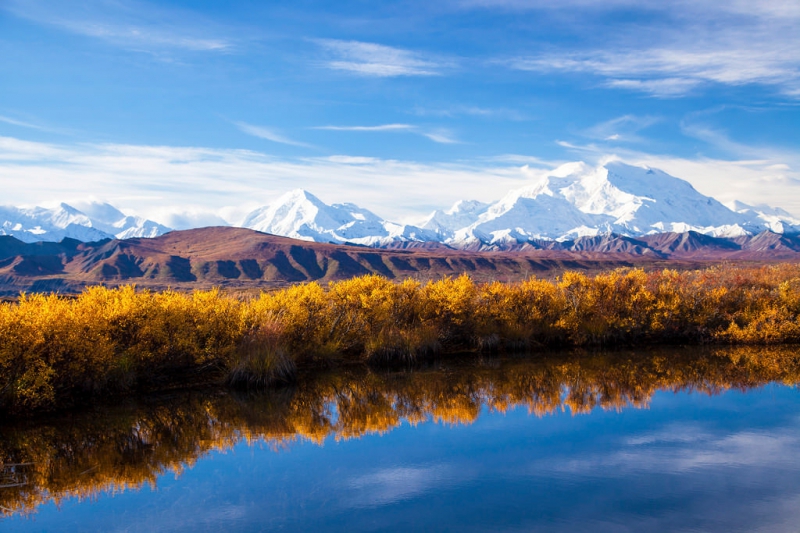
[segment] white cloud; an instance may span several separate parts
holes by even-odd
[[[407,124],[382,124],[384,125],[368,126],[320,126],[313,128],[315,129],[337,131],[363,131],[367,132],[384,131],[403,131],[412,130],[416,128],[415,126]]]
[[[52,133],[62,135],[69,135],[74,133],[74,131],[69,129],[44,125],[37,121],[29,120],[21,120],[10,116],[0,115],[0,122],[14,126],[38,131],[48,133]]]
[[[636,79],[615,79],[609,80],[606,84],[608,87],[634,90],[646,93],[656,97],[665,98],[680,97],[688,94],[702,83],[700,80],[684,78],[665,78],[661,79],[638,80]]]
[[[512,59],[509,63],[514,69],[547,72],[559,71],[595,74],[607,78],[606,84],[611,87],[641,91],[659,97],[675,97],[687,94],[704,84],[715,83],[731,85],[760,84],[776,86],[786,94],[796,92],[800,87],[800,41],[783,43],[760,43],[756,37],[753,42],[718,43],[710,46],[688,44],[684,47],[601,51],[586,53],[564,53]]]
[[[136,0],[118,0],[111,2],[88,0],[78,4],[53,0],[9,0],[1,7],[19,17],[76,34],[99,39],[130,50],[161,53],[167,50],[176,50],[206,52],[224,52],[233,49],[233,40],[212,34],[223,33],[212,23],[184,10],[168,10],[149,3]]]
[[[312,147],[311,145],[290,139],[278,133],[272,129],[262,126],[253,125],[243,122],[233,122],[244,133],[263,139],[278,143],[283,144],[301,147]]]
[[[461,0],[457,3],[463,8],[495,8],[518,11],[549,10],[574,11],[578,9],[597,11],[629,10],[653,13],[672,14],[677,17],[694,18],[699,17],[708,18],[724,16],[743,16],[764,19],[783,19],[800,18],[800,5],[794,0],[763,0],[756,2],[749,0],[730,0],[723,2],[716,0],[671,0],[666,2],[662,0]]]
[[[426,57],[419,53],[403,49],[378,44],[356,41],[349,41],[329,39],[323,39],[315,41],[327,52],[330,57],[325,63],[327,67],[336,70],[348,71],[365,76],[384,77],[407,76],[426,76],[439,75],[447,63]]]
[[[711,84],[735,86],[758,84],[772,87],[785,96],[795,98],[800,92],[800,33],[796,30],[800,17],[800,4],[794,1],[722,2],[680,0],[673,2],[637,2],[626,0],[603,2],[591,0],[566,0],[562,2],[519,2],[511,0],[499,2],[485,0],[480,5],[519,9],[528,8],[561,10],[572,9],[572,16],[580,17],[577,7],[600,10],[620,9],[647,14],[647,24],[618,22],[616,30],[598,45],[592,45],[591,39],[579,39],[560,50],[551,50],[514,57],[507,62],[512,68],[540,72],[557,72],[591,74],[605,79],[604,86],[636,91],[662,98],[679,97],[696,92]]]
[[[517,121],[529,120],[528,116],[518,110],[501,108],[488,108],[476,106],[459,105],[437,108],[432,108],[416,107],[410,112],[416,115],[421,116],[455,117],[460,116],[468,116]]]
[[[288,190],[300,187],[307,189],[328,202],[353,202],[395,221],[415,220],[465,197],[497,199],[503,191],[523,185],[528,177],[519,166],[487,162],[425,163],[344,155],[306,158],[280,158],[253,151],[187,147],[104,144],[64,145],[32,142],[0,136],[0,187],[4,192],[2,204],[40,204],[44,202],[83,200],[92,195],[125,210],[154,219],[166,213],[204,212],[236,223],[236,216],[227,213],[241,214],[256,206],[267,204]]]
[[[45,128],[28,122],[23,121],[0,115],[0,122],[16,126],[32,129],[41,130],[45,130]]]
[[[437,143],[444,144],[458,144],[461,142],[455,138],[449,130],[443,129],[439,129],[427,132],[423,132],[422,135],[433,141]]]
[[[710,471],[720,467],[795,467],[792,451],[800,442],[796,428],[759,432],[744,431],[723,435],[716,435],[707,433],[693,434],[691,428],[681,428],[673,423],[671,436],[662,432],[637,436],[628,439],[617,453],[600,456],[581,458],[545,466],[537,463],[529,472],[538,476],[546,467],[553,471],[584,472],[602,472],[606,475],[623,477],[630,476],[632,472],[683,473],[702,470]]]
[[[408,132],[420,135],[440,144],[458,144],[461,142],[456,139],[452,132],[446,129],[439,128],[432,130],[427,130],[418,126],[406,124],[385,124],[374,126],[323,126],[315,127],[314,129],[335,131],[356,132]]]
[[[658,117],[648,116],[638,116],[627,114],[595,125],[585,130],[583,134],[589,138],[607,141],[632,142],[643,142],[644,140],[637,133],[659,122]]]
[[[380,163],[380,159],[371,157],[355,156],[337,155],[327,157],[328,161],[335,163],[358,165],[375,164]]]
[[[249,210],[268,203],[288,190],[300,187],[311,191],[327,203],[353,202],[390,219],[403,222],[417,221],[434,209],[446,207],[461,199],[496,200],[507,191],[530,183],[533,168],[551,168],[564,161],[547,162],[527,156],[509,155],[447,163],[426,163],[344,155],[304,158],[278,158],[257,151],[190,147],[101,144],[68,145],[32,142],[0,136],[0,183],[4,204],[36,204],[85,200],[90,196],[107,201],[123,210],[161,221],[174,214],[174,225],[188,224],[192,217],[221,218],[234,223]],[[630,150],[609,151],[595,145],[582,146],[564,143],[580,154],[576,157],[594,164],[613,154],[632,164],[645,164],[690,181],[699,191],[723,201],[742,200],[750,204],[766,204],[800,214],[800,156],[774,152],[771,158],[726,160],[701,157],[693,159],[656,155]]]

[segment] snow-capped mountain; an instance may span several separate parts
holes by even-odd
[[[458,229],[472,225],[492,204],[477,201],[458,200],[448,211],[436,210],[424,220],[420,227],[436,232],[439,236],[445,239],[451,239]]]
[[[40,207],[24,208],[8,206],[0,206],[0,235],[10,235],[24,242],[49,241],[60,241],[66,237],[86,242],[96,241],[109,238],[154,237],[169,232],[170,228],[140,217],[127,216],[109,204],[93,203],[82,204],[80,209],[63,203],[53,209]]]
[[[688,182],[659,170],[613,162],[595,168],[579,162],[562,165],[527,186],[511,191],[494,203],[461,200],[447,211],[436,210],[417,226],[395,224],[353,204],[328,205],[309,193],[299,189],[286,194],[273,203],[250,214],[242,225],[255,230],[306,240],[380,246],[399,241],[437,241],[456,247],[473,247],[477,244],[496,245],[513,244],[539,240],[568,240],[589,236],[612,234],[638,236],[656,233],[693,231],[717,237],[735,237],[755,234],[765,230],[792,233],[800,232],[800,221],[785,211],[764,206],[754,207],[739,203],[732,209],[694,189]]]
[[[110,204],[106,203],[92,202],[76,204],[77,208],[88,216],[94,227],[118,239],[122,239],[138,237],[143,238],[152,238],[171,231],[171,228],[158,223],[138,216],[126,215]]]
[[[752,218],[758,219],[766,228],[775,233],[796,233],[800,232],[800,219],[792,215],[783,209],[775,208],[765,205],[752,206],[735,200],[730,207],[734,211]]]
[[[613,234],[630,237],[670,232],[683,233],[691,231],[715,237],[735,238],[770,231],[776,233],[800,233],[800,219],[783,210],[766,206],[753,206],[737,202],[728,207],[696,190],[687,182],[659,170],[613,162],[594,167],[578,162],[563,165],[492,203],[462,200],[446,211],[436,210],[417,226],[394,223],[352,203],[328,205],[312,194],[301,189],[290,191],[270,204],[251,212],[239,226],[264,232],[308,241],[359,244],[369,246],[401,246],[405,243],[435,242],[466,249],[517,249],[518,245],[541,247],[545,241],[571,241],[579,238]],[[167,227],[142,217],[127,216],[112,205],[103,203],[86,203],[73,206],[64,204],[52,209],[40,208],[0,207],[0,235],[12,235],[24,241],[58,241],[67,237],[87,242],[110,238],[155,237],[171,230]],[[186,224],[192,228],[202,224],[196,220]]]
[[[413,226],[402,225],[387,221],[367,210],[350,203],[328,205],[312,194],[301,189],[296,189],[285,194],[274,202],[250,213],[242,223],[242,227],[303,240],[320,242],[349,243],[377,246],[397,241],[423,241],[438,240],[436,233]]]
[[[438,234],[446,243],[461,244],[478,241],[491,244],[512,241],[518,242],[533,239],[565,240],[585,236],[613,233],[632,236],[654,233],[695,231],[715,236],[733,237],[781,227],[789,231],[795,222],[787,213],[772,212],[768,215],[752,210],[733,211],[712,198],[702,195],[687,182],[659,170],[633,166],[616,162],[593,168],[583,163],[570,163],[557,168],[532,184],[510,192],[496,203],[469,213],[473,219],[452,219],[452,225],[435,213],[428,220],[436,220]],[[457,211],[458,204],[450,211]]]

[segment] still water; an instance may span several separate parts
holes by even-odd
[[[232,394],[222,391],[186,391],[48,419],[1,426],[0,531],[313,531],[726,531],[799,531],[800,527],[800,358],[797,348],[745,349],[714,350],[674,349],[642,352],[449,360],[411,371],[381,371],[353,368],[301,376],[297,387],[260,394]]]

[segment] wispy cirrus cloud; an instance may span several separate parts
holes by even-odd
[[[277,143],[300,147],[313,148],[313,145],[291,139],[285,136],[273,129],[263,126],[254,125],[239,121],[234,123],[240,131],[249,135]]]
[[[416,126],[405,124],[395,123],[393,124],[387,124],[371,126],[331,126],[333,125],[313,127],[313,129],[336,131],[351,131],[372,132],[395,131],[407,131],[416,129]]]
[[[800,38],[793,46],[783,47],[741,43],[725,45],[721,43],[711,48],[697,50],[688,45],[684,47],[594,51],[547,54],[535,57],[521,57],[510,60],[509,65],[514,69],[541,72],[559,72],[587,73],[604,77],[607,87],[635,90],[661,98],[685,96],[701,86],[711,83],[730,85],[763,84],[776,87],[785,94],[791,95],[800,90]]]
[[[673,77],[671,78],[649,79],[611,79],[607,81],[606,86],[612,88],[628,89],[645,93],[655,97],[666,98],[681,97],[690,93],[702,84],[702,80],[687,78]]]
[[[8,124],[25,128],[40,130],[45,130],[45,128],[25,121],[19,120],[9,117],[0,115],[0,122]]]
[[[724,16],[743,16],[770,19],[800,18],[800,4],[793,0],[763,0],[759,2],[748,0],[729,0],[725,2],[714,0],[672,0],[668,2],[661,0],[459,0],[455,3],[460,7],[468,9],[499,9],[519,11],[573,11],[577,9],[586,9],[594,11],[611,11],[626,10],[655,13],[671,13],[679,17],[696,19],[698,17],[708,18]]]
[[[496,8],[522,10],[535,9],[566,13],[570,9],[573,17],[587,16],[573,10],[579,7],[598,12],[621,11],[646,17],[647,23],[616,24],[618,30],[600,42],[583,36],[562,47],[510,58],[506,63],[514,69],[548,73],[558,72],[594,75],[602,79],[601,86],[640,92],[659,98],[675,98],[695,93],[712,84],[739,86],[755,84],[772,87],[782,94],[794,98],[800,96],[800,33],[796,32],[800,19],[800,5],[795,1],[777,0],[758,2],[731,1],[725,2],[678,0],[671,2],[616,0],[605,2],[590,0],[565,0],[561,2],[527,2],[520,0],[480,0],[466,3],[467,7]]]
[[[638,135],[638,132],[652,126],[660,121],[659,117],[649,116],[638,116],[629,114],[605,121],[588,128],[583,131],[583,135],[589,138],[603,141],[626,142],[643,142],[646,140]]]
[[[452,117],[466,116],[516,121],[523,121],[529,119],[526,114],[514,109],[482,107],[478,106],[462,105],[435,108],[431,107],[416,107],[410,111],[412,114],[420,116],[432,116],[454,118]]]
[[[424,162],[344,155],[325,157],[276,157],[250,150],[115,144],[66,144],[34,142],[10,137],[0,137],[0,189],[4,190],[3,204],[30,204],[82,200],[92,196],[109,201],[119,207],[153,219],[166,220],[165,213],[193,213],[193,217],[213,212],[232,222],[253,208],[266,204],[288,190],[302,186],[328,202],[354,202],[393,220],[412,221],[461,199],[497,200],[502,193],[530,183],[531,170],[553,168],[564,160],[548,162],[535,157],[510,155],[453,162]],[[749,153],[747,159],[687,158],[605,146],[562,143],[579,158],[592,164],[614,155],[632,164],[645,164],[689,181],[700,191],[724,201],[745,200],[751,204],[763,203],[784,208],[800,216],[800,159],[795,152]]]
[[[21,120],[8,116],[0,115],[0,123],[3,123],[19,127],[43,132],[52,133],[65,134],[66,130],[51,127],[25,120]]]
[[[335,126],[331,125],[314,127],[313,129],[334,131],[353,132],[408,132],[423,136],[437,143],[444,144],[459,144],[461,143],[450,130],[441,128],[433,129],[428,129],[418,126],[407,124],[393,123],[395,124],[388,124],[369,126]]]
[[[104,2],[97,0],[88,0],[78,4],[51,0],[7,0],[0,8],[17,16],[37,23],[54,27],[72,33],[102,40],[126,49],[157,54],[167,51],[226,52],[235,47],[231,39],[216,34],[222,33],[214,24],[187,11],[169,10],[138,0],[117,0],[113,2]]]
[[[437,143],[444,144],[460,144],[460,141],[453,134],[450,130],[444,129],[438,129],[433,131],[421,132],[421,136],[422,135],[433,141]]]
[[[204,213],[217,213],[232,222],[254,208],[265,204],[291,189],[306,188],[327,202],[353,202],[394,220],[417,220],[435,209],[446,207],[463,198],[497,198],[498,192],[522,186],[529,177],[518,166],[484,161],[452,163],[386,159],[345,154],[327,157],[277,157],[253,150],[114,144],[69,144],[36,142],[0,136],[0,189],[5,191],[2,203],[14,205],[83,200],[92,195],[150,219],[167,220],[166,213],[184,214],[190,211],[195,218]]]
[[[330,39],[320,39],[315,41],[323,48],[328,57],[323,64],[328,68],[336,70],[348,71],[362,76],[383,77],[412,76],[433,76],[442,74],[444,69],[452,63],[430,57],[421,53],[379,44],[357,41],[350,41]]]
[[[56,127],[43,123],[38,120],[28,118],[22,119],[12,116],[4,115],[0,115],[0,123],[6,124],[20,128],[23,128],[45,133],[49,133],[61,135],[71,135],[75,133],[75,130],[66,128]]]

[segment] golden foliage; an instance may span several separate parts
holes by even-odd
[[[539,346],[628,345],[642,343],[707,343],[766,344],[800,342],[800,266],[789,264],[751,268],[727,265],[694,271],[620,269],[592,276],[570,271],[554,282],[534,278],[518,284],[475,284],[467,275],[421,284],[410,279],[398,284],[373,274],[323,286],[317,283],[300,284],[243,301],[214,290],[184,294],[171,291],[155,293],[130,287],[115,289],[92,287],[74,299],[53,295],[22,295],[18,302],[0,304],[0,411],[17,413],[62,406],[94,394],[165,385],[176,380],[236,372],[229,382],[268,384],[276,379],[289,380],[297,362],[307,363],[322,359],[346,359],[390,363],[407,362],[442,351],[517,351]]]

